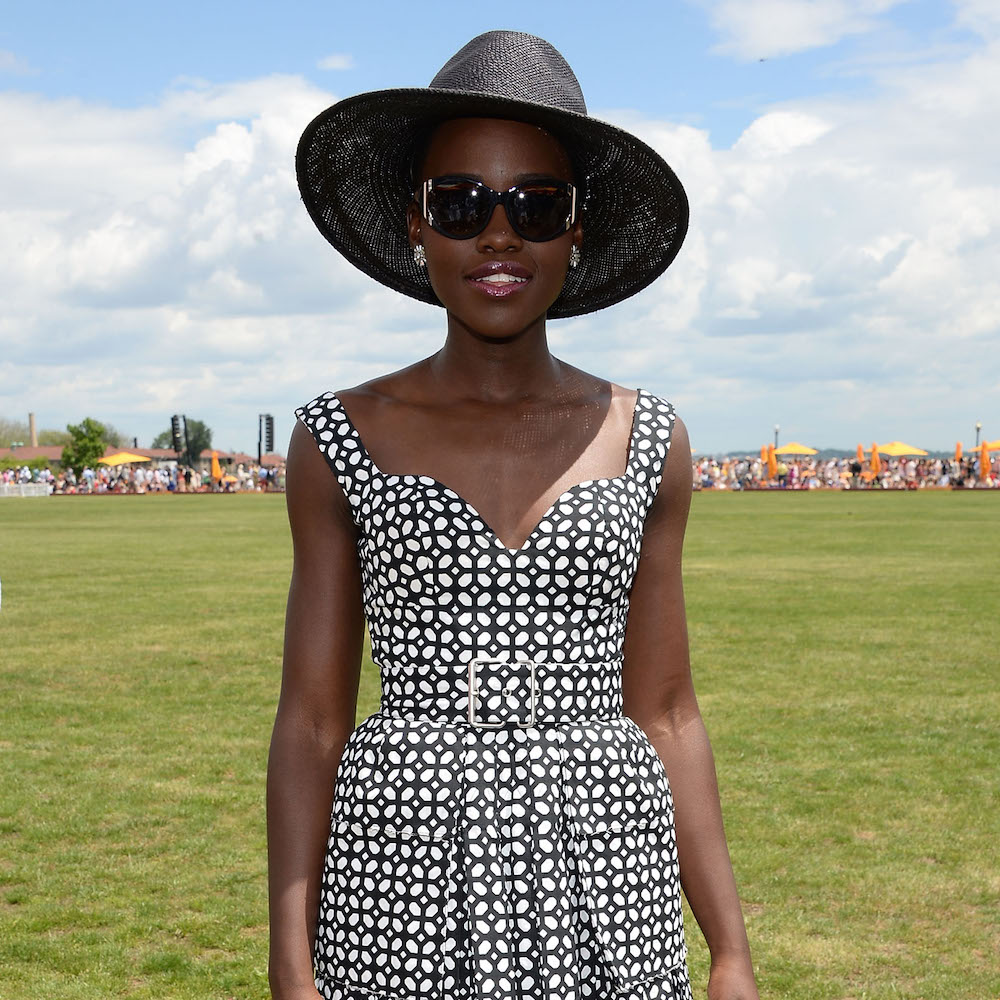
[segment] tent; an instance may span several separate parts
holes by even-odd
[[[116,466],[128,464],[150,462],[148,457],[125,451],[114,453],[114,454],[105,456],[99,459],[98,462],[109,466]]]
[[[796,442],[791,442],[775,449],[775,455],[804,456],[808,456],[818,454],[817,450]]]
[[[925,456],[929,453],[925,450],[895,440],[879,446],[879,450],[882,455],[894,457],[915,456]]]

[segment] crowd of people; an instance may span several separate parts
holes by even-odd
[[[878,471],[852,457],[779,461],[772,476],[767,461],[755,456],[720,459],[708,456],[691,460],[694,490],[843,489],[1000,488],[1000,452],[982,476],[978,452],[961,460],[920,458],[883,459]],[[237,465],[231,473],[213,477],[212,472],[172,463],[157,467],[138,465],[85,467],[78,477],[71,469],[31,468],[27,466],[0,471],[0,485],[35,483],[46,484],[49,494],[121,494],[215,492],[279,492],[285,489],[285,466]]]
[[[115,494],[235,492],[266,492],[283,491],[285,486],[285,466],[237,465],[233,472],[213,477],[211,471],[170,463],[155,467],[149,467],[139,464],[111,467],[103,465],[86,466],[78,477],[72,469],[31,468],[27,466],[0,471],[0,485],[14,485],[32,483],[46,484],[49,494],[59,495],[76,494]]]
[[[756,490],[779,489],[912,490],[924,488],[1000,488],[1000,462],[995,454],[991,466],[981,475],[979,452],[960,460],[935,458],[883,458],[877,471],[855,457],[832,458],[823,460],[814,458],[777,461],[776,469],[769,469],[767,461],[758,456],[718,459],[711,456],[693,459],[693,485],[695,490]]]

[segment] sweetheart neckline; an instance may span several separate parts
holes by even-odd
[[[641,398],[643,394],[643,388],[637,388],[633,407],[625,470],[618,476],[593,478],[573,484],[557,496],[543,513],[531,531],[518,547],[509,546],[475,506],[458,491],[432,476],[416,473],[386,473],[374,462],[360,434],[336,393],[330,393],[344,419],[364,459],[381,479],[388,481],[395,480],[427,481],[450,494],[459,502],[482,524],[491,542],[513,556],[522,554],[556,509],[568,495],[582,488],[595,485],[609,485],[627,480],[632,474]]]

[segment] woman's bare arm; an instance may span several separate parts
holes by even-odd
[[[269,980],[274,999],[316,998],[312,958],[335,777],[343,748],[354,727],[363,637],[363,619],[355,529],[345,495],[306,427],[299,422],[292,433],[287,466],[287,504],[293,539],[294,565],[287,606],[281,690],[270,747],[267,777],[267,814],[270,936]]]
[[[632,592],[625,645],[625,713],[645,731],[663,762],[673,791],[679,859],[684,892],[708,944],[713,962],[708,996],[714,1000],[757,1000],[748,942],[724,832],[714,761],[691,679],[681,571],[681,552],[691,499],[690,450],[686,427],[677,419],[660,488],[646,522],[639,566]]]

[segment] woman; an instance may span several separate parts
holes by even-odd
[[[635,137],[590,118],[572,70],[546,41],[513,32],[490,32],[464,46],[426,89],[367,93],[328,108],[303,133],[297,163],[302,198],[321,231],[348,259],[388,286],[446,308],[448,333],[441,351],[411,366],[346,391],[324,393],[302,408],[289,448],[287,498],[296,556],[287,613],[284,672],[269,764],[268,795],[272,993],[279,1000],[401,998],[622,998],[644,1000],[690,997],[680,902],[680,881],[712,951],[712,1000],[748,1000],[757,996],[740,908],[724,837],[712,757],[690,682],[679,559],[691,488],[687,435],[668,403],[645,390],[631,391],[562,363],[547,350],[545,318],[592,311],[636,293],[666,268],[680,247],[688,218],[683,189],[665,162]],[[365,621],[382,682],[381,711],[353,727]]]

